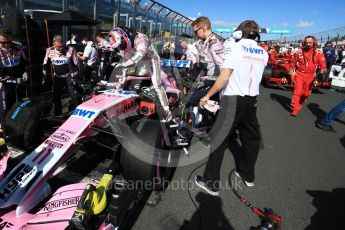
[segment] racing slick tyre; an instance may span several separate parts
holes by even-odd
[[[328,81],[328,77],[326,73],[318,73],[315,78],[316,78],[317,81],[322,82]]]
[[[272,76],[273,74],[273,67],[271,65],[267,65],[264,69],[263,76],[263,78]]]
[[[124,179],[131,183],[135,183],[135,186],[139,186],[146,190],[161,190],[165,188],[169,180],[171,179],[178,161],[179,155],[169,147],[167,145],[163,135],[162,128],[159,121],[155,120],[147,120],[140,132],[137,131],[138,126],[140,126],[140,122],[134,122],[131,126],[131,130],[135,137],[131,137],[130,144],[121,148],[121,157],[120,162],[122,167]],[[144,159],[141,157],[145,155]],[[140,149],[138,153],[138,148]]]
[[[268,78],[272,77],[273,75],[273,66],[269,65],[267,65],[264,69],[264,71],[262,77],[262,82],[261,80],[262,85],[266,87],[268,86],[267,82]]]
[[[9,143],[17,147],[22,148],[25,150],[30,150],[35,147],[40,142],[43,135],[43,127],[41,123],[43,118],[52,111],[52,104],[47,101],[42,100],[42,98],[37,97],[35,98],[29,98],[18,101],[6,114],[4,128],[5,132],[8,137]]]

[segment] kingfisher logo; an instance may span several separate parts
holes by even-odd
[[[88,110],[84,109],[78,109],[78,108],[74,110],[72,114],[72,116],[75,116],[83,118],[91,119],[95,114],[95,112],[93,111]]]
[[[263,55],[264,54],[262,49],[258,48],[249,48],[243,45],[242,46],[243,50],[246,52],[248,52],[252,54],[259,54]]]
[[[60,142],[68,142],[70,139],[70,137],[63,133],[55,133],[50,137],[54,140]]]
[[[45,204],[43,211],[47,211],[45,212],[52,211],[57,211],[63,209],[64,209],[69,206],[72,207],[73,207],[77,206],[81,197],[70,197],[72,198],[68,198],[59,200],[52,201]]]

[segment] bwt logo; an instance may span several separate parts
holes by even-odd
[[[165,60],[161,60],[161,65],[166,66],[181,67],[185,68],[190,66],[190,61],[188,60],[173,60],[163,59]]]
[[[258,54],[263,54],[263,50],[259,48],[249,48],[245,46],[242,45],[242,47],[245,52],[249,52],[255,54],[253,53]]]
[[[55,65],[60,65],[67,64],[67,62],[68,64],[67,59],[52,59],[52,63]]]
[[[95,116],[95,112],[93,111],[91,111],[83,109],[75,109],[72,114],[73,115],[80,117],[86,118],[90,119],[94,114]]]

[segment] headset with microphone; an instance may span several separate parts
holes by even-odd
[[[312,38],[313,40],[313,48],[317,48],[318,44],[318,43],[315,37],[310,35],[311,36],[306,36],[303,41],[302,44],[303,49],[305,46],[306,48],[306,39],[308,38]]]

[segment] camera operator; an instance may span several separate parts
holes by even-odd
[[[210,155],[203,176],[197,175],[195,179],[197,185],[202,188],[211,195],[215,196],[219,195],[219,190],[220,170],[221,165],[225,151],[237,132],[238,131],[241,142],[241,151],[234,154],[236,169],[236,175],[242,179],[247,186],[254,186],[254,168],[257,158],[259,150],[261,137],[259,125],[257,117],[257,97],[259,94],[259,87],[264,69],[267,64],[268,59],[268,55],[266,51],[258,45],[254,39],[259,38],[259,26],[255,21],[249,20],[245,20],[237,27],[238,42],[232,43],[231,47],[225,47],[225,51],[224,60],[220,74],[212,87],[204,97],[200,99],[199,107],[204,107],[212,96],[223,89],[223,95],[220,102],[221,107],[216,121],[210,133],[211,141],[211,146]]]
[[[74,48],[70,46],[65,46],[61,35],[55,35],[53,38],[53,46],[46,49],[46,53],[43,64],[43,75],[47,74],[49,68],[48,66],[48,62],[50,59],[53,69],[53,75],[54,73],[53,82],[53,101],[55,109],[54,112],[55,116],[62,114],[62,107],[61,98],[63,91],[64,86],[66,86],[72,100],[72,106],[75,107],[79,104],[78,95],[74,89],[74,85],[72,77],[76,75],[78,70],[78,59],[77,54]]]
[[[2,112],[2,120],[6,113],[13,105],[17,100],[25,96],[25,85],[21,84],[26,82],[28,77],[26,70],[27,68],[27,64],[25,55],[21,45],[17,43],[12,41],[12,31],[8,28],[0,28],[0,84],[3,84],[4,90],[4,95],[1,95],[5,101],[5,106],[1,102]]]

